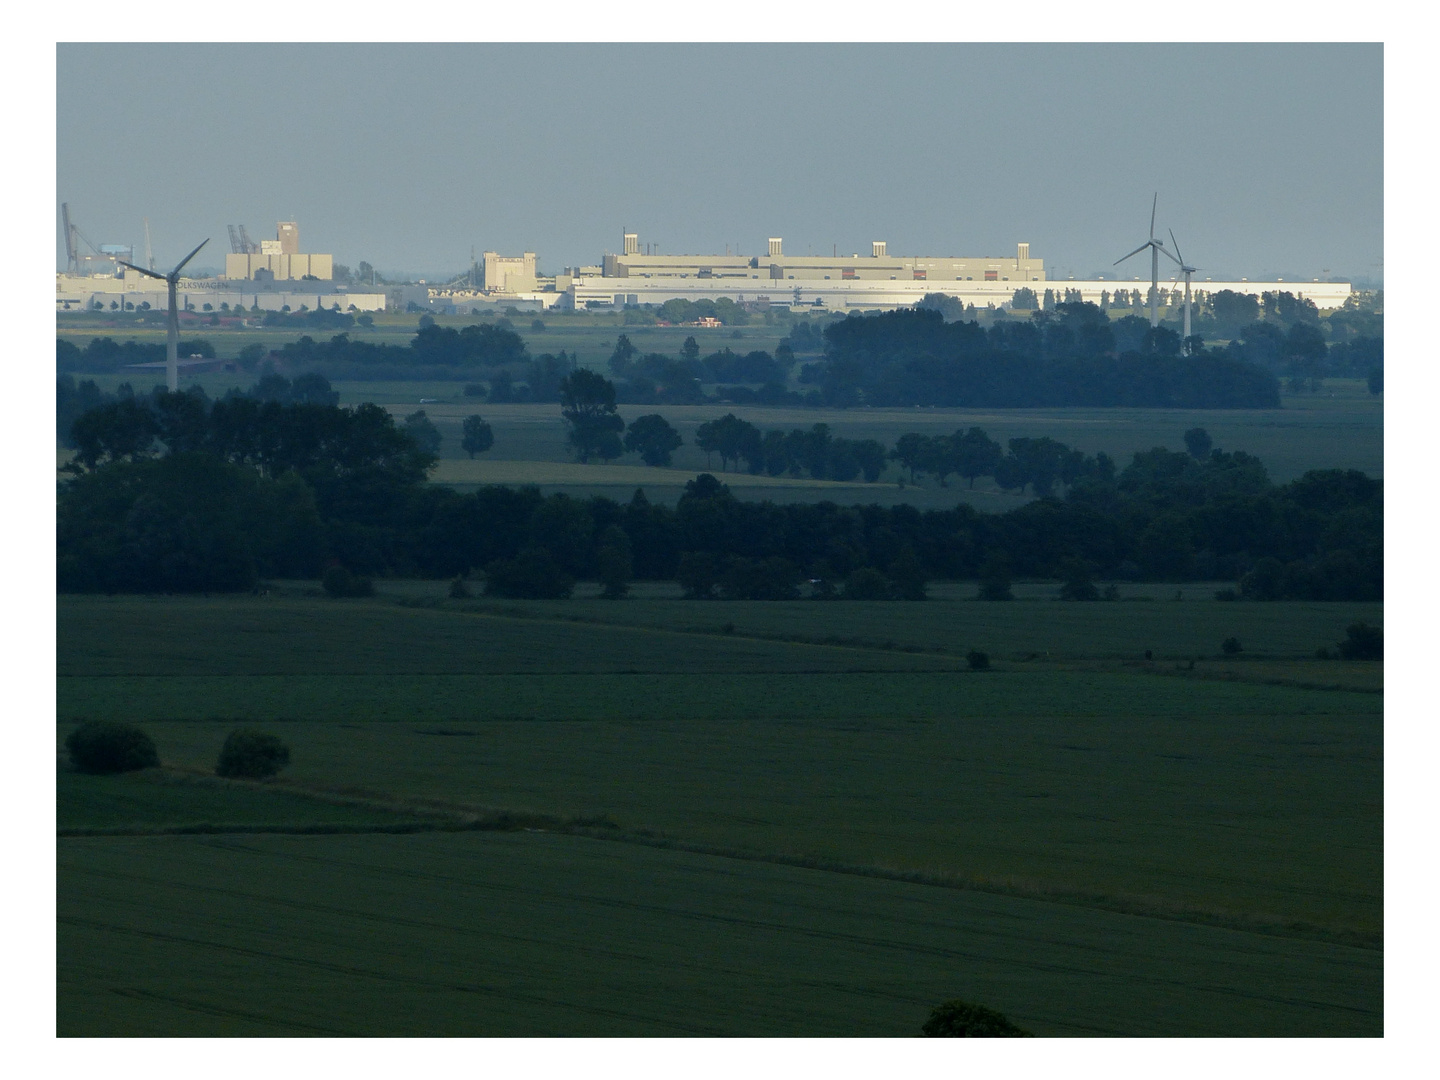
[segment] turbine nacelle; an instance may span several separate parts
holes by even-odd
[[[172,392],[178,391],[178,330],[177,287],[181,269],[208,243],[208,238],[186,255],[168,274],[162,274],[131,263],[118,260],[120,264],[152,278],[166,282],[168,287],[167,381],[168,389]]]

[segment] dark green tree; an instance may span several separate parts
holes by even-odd
[[[609,460],[620,456],[624,451],[619,433],[625,429],[624,420],[617,414],[614,385],[600,375],[587,369],[576,369],[560,382],[561,413],[570,428],[567,440],[580,462],[586,463],[593,457]]]
[[[88,721],[67,736],[66,745],[73,764],[79,771],[96,774],[114,774],[158,766],[159,760],[155,745],[146,733],[132,725],[100,721]]]
[[[1184,432],[1184,440],[1187,450],[1192,457],[1202,461],[1208,458],[1213,445],[1212,440],[1205,429],[1197,427]]]
[[[992,474],[1004,455],[1002,447],[979,427],[972,427],[962,434],[958,429],[951,437],[957,474],[967,479],[972,490],[976,478]]]
[[[248,728],[231,732],[222,747],[215,770],[220,777],[262,779],[274,775],[290,761],[289,748],[275,735]]]
[[[912,484],[916,481],[916,473],[922,469],[928,450],[928,437],[917,433],[908,433],[899,437],[894,448],[889,455],[909,471]]]
[[[619,337],[608,363],[609,370],[616,376],[622,378],[628,376],[633,358],[638,354],[638,350],[623,332]]]
[[[1011,305],[1012,309],[1034,311],[1039,307],[1037,297],[1033,289],[1026,287],[1016,288],[1012,298]]]
[[[638,453],[648,466],[670,466],[673,451],[683,444],[683,440],[676,430],[659,414],[648,414],[631,421],[624,436],[623,447],[626,452]]]
[[[484,453],[493,447],[494,439],[492,428],[480,415],[475,414],[466,418],[462,426],[462,447],[472,460],[477,453]]]
[[[923,1035],[931,1037],[1026,1037],[1032,1034],[1009,1021],[1002,1013],[980,1005],[956,999],[945,1002],[935,1008],[922,1027]]]
[[[1013,601],[1013,596],[1008,568],[1002,559],[992,557],[982,568],[979,581],[979,588],[977,599],[985,601]]]
[[[1361,622],[1348,626],[1346,632],[1346,640],[1338,644],[1339,655],[1345,660],[1383,660],[1383,629]]]
[[[126,459],[134,461],[150,456],[160,432],[159,422],[154,412],[133,398],[123,397],[82,414],[73,423],[70,433],[71,440],[76,448],[76,456],[65,469],[75,472],[96,468],[106,462]]]
[[[1099,591],[1093,581],[1091,566],[1083,560],[1076,558],[1070,558],[1062,561],[1061,570],[1062,584],[1059,595],[1061,600],[1078,601],[1097,601],[1101,598]]]
[[[438,429],[422,409],[418,411],[406,417],[404,429],[406,433],[422,451],[430,455],[437,455],[442,442],[442,436]]]

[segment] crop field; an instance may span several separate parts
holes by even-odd
[[[1186,603],[696,603],[656,596],[617,603],[442,601],[439,583],[399,583],[374,600],[337,602],[285,588],[266,598],[59,598],[57,739],[86,717],[138,722],[155,738],[165,769],[119,778],[60,774],[60,825],[74,833],[221,833],[61,838],[60,1026],[67,1033],[554,1033],[913,1034],[938,999],[972,995],[1043,1034],[1378,1034],[1381,1028],[1383,716],[1378,666],[1308,659],[1358,617],[1380,622],[1380,605]],[[274,782],[241,785],[206,779],[226,734],[240,723],[262,723],[290,745],[293,764]],[[1218,660],[1218,640],[1235,634],[1250,659]],[[968,649],[989,650],[995,670],[968,671]],[[529,823],[540,832],[473,830],[500,819]],[[434,814],[473,824],[459,834],[436,825]]]
[[[59,849],[58,1033],[63,1036],[529,1035],[656,1036],[914,1036],[935,1002],[957,994],[989,1002],[1038,1035],[1371,1035],[1380,1033],[1380,953],[1037,901],[560,835],[476,833],[460,835],[148,837],[62,840]]]

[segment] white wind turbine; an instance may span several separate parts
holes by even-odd
[[[156,279],[166,281],[168,288],[168,308],[167,363],[166,367],[168,389],[172,392],[178,391],[178,328],[177,287],[180,271],[208,241],[208,237],[176,265],[174,269],[166,275],[117,259],[122,265]]]
[[[1175,250],[1175,254],[1165,251],[1166,255],[1176,262],[1184,276],[1185,288],[1185,294],[1183,320],[1183,340],[1191,337],[1191,274],[1199,269],[1185,263],[1171,229],[1170,234]]]
[[[1115,262],[1116,266],[1148,248],[1151,248],[1152,264],[1152,285],[1149,298],[1150,321],[1152,328],[1158,326],[1158,253],[1165,250],[1162,242],[1154,237],[1155,214],[1158,203],[1158,191],[1152,203],[1152,217],[1150,229],[1150,239],[1130,253]]]

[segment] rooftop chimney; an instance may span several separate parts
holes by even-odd
[[[778,237],[770,237],[768,240],[768,255],[771,257],[782,257],[782,238]]]
[[[1017,264],[1029,259],[1029,243],[1019,243],[1017,246]]]
[[[638,233],[627,232],[623,234],[623,254],[628,255],[638,254],[639,250]]]
[[[887,242],[883,241],[872,241],[872,258],[882,258],[887,256]]]

